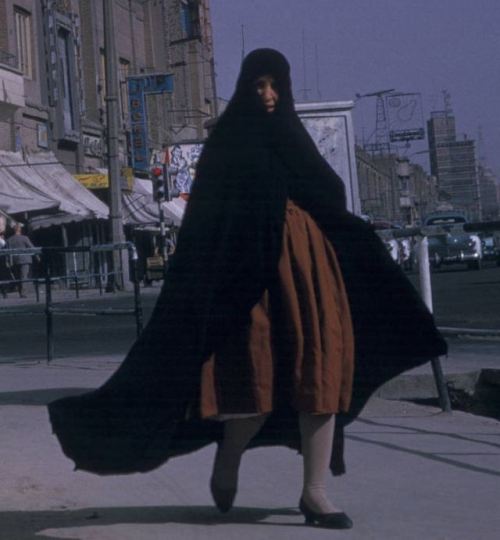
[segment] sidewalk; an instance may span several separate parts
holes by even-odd
[[[214,446],[172,461],[151,473],[117,477],[100,477],[72,470],[72,463],[62,454],[56,439],[51,433],[45,404],[57,397],[97,386],[103,382],[122,360],[120,356],[112,354],[93,359],[83,355],[56,359],[50,364],[13,358],[10,363],[0,364],[0,427],[1,433],[0,540],[31,540],[64,538],[87,540],[231,539],[243,540],[341,538],[357,540],[495,540],[500,529],[499,495],[500,475],[500,421],[457,411],[445,415],[436,408],[374,397],[357,420],[347,429],[346,450],[347,475],[329,480],[328,488],[333,500],[353,518],[354,528],[349,531],[332,531],[305,527],[297,508],[301,475],[301,459],[294,451],[281,448],[256,449],[246,453],[241,469],[240,486],[234,509],[226,515],[220,515],[213,506],[208,487]],[[487,367],[500,369],[500,343],[478,342],[452,342],[450,357],[442,360],[445,374],[469,373]],[[402,398],[408,389],[425,398],[417,377],[426,377],[425,392],[433,392],[429,366],[403,375],[404,385],[393,382],[391,398],[397,390]]]
[[[102,293],[96,288],[81,288],[77,291],[71,288],[55,287],[52,290],[52,302],[82,302],[115,297],[133,298],[133,293],[131,290],[125,291],[107,292],[103,289]],[[39,297],[38,302],[35,290],[31,288],[27,293],[26,298],[20,298],[18,292],[9,292],[6,298],[0,297],[0,310],[5,309],[27,309],[28,307],[43,310],[45,306],[46,297],[45,290],[45,286],[39,287]],[[147,287],[141,287],[141,295],[157,295],[160,287],[160,283],[156,282]]]

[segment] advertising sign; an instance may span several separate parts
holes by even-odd
[[[173,76],[165,74],[151,74],[137,77],[131,77],[127,78],[130,117],[131,139],[131,164],[133,169],[140,172],[147,173],[149,166],[149,151],[147,125],[146,95],[163,93],[173,91]]]
[[[203,143],[193,143],[189,144],[178,144],[168,147],[168,154],[167,161],[169,164],[169,171],[171,176],[173,187],[178,190],[180,194],[186,194],[190,193],[192,184],[195,177],[196,166],[203,147]]]
[[[418,93],[399,93],[397,94],[391,94],[386,97],[386,108],[389,125],[389,137],[391,142],[406,141],[423,139],[425,136],[422,107],[421,95]]]
[[[324,102],[296,103],[296,109],[302,122],[314,141],[321,154],[341,178],[345,184],[348,209],[357,214],[361,214],[361,206],[360,202],[354,146],[354,131],[352,121],[352,114],[353,102]]]

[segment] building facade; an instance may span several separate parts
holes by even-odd
[[[393,188],[391,175],[385,169],[380,167],[369,153],[358,146],[356,148],[356,161],[360,198],[362,213],[372,221],[379,220],[388,220],[393,221],[394,216],[392,192]]]
[[[500,209],[499,186],[497,178],[491,169],[482,165],[478,165],[478,173],[481,201],[482,219],[485,221],[494,220],[498,220],[500,216]]]
[[[372,155],[357,146],[356,155],[359,187],[362,210],[372,221],[385,221],[402,226],[417,225],[423,221],[425,215],[435,210],[438,204],[438,191],[436,178],[430,175],[419,165],[411,162],[406,158],[401,158],[393,154],[385,155]]]
[[[167,146],[175,143],[204,139],[206,120],[217,115],[212,38],[208,0],[0,0],[0,152],[14,153],[26,161],[48,152],[54,161],[89,189],[102,202],[109,203],[106,148],[106,103],[108,96],[105,73],[106,59],[103,2],[112,2],[113,11],[112,26],[116,52],[119,111],[119,158],[123,190],[130,190],[134,173],[130,168],[135,147],[130,79],[150,81],[158,75],[171,81],[168,92],[144,94],[143,110],[146,166],[157,160]],[[98,219],[68,219],[63,225],[50,216],[56,226],[45,226],[35,231],[34,238],[36,245],[85,245],[109,241],[109,224],[102,216]],[[18,212],[9,206],[9,213],[33,229],[37,211]],[[10,185],[5,174],[0,184]],[[0,167],[10,167],[2,163],[0,154]]]
[[[427,124],[429,149],[430,154],[431,174],[436,176],[440,192],[449,205],[456,209],[464,212],[469,220],[476,221],[482,219],[481,199],[477,172],[475,142],[469,139],[458,140],[456,132],[455,119],[450,110],[432,112]]]
[[[0,76],[5,90],[0,98],[0,149],[33,152],[50,149],[71,173],[84,173],[104,167],[105,104],[106,97],[103,10],[102,0],[0,0]],[[150,151],[159,150],[171,143],[204,138],[204,121],[218,114],[213,69],[213,50],[208,0],[113,0],[113,20],[118,68],[121,131],[120,136],[120,159],[123,166],[130,165],[130,122],[127,77],[161,73],[173,76],[173,92],[148,96],[146,106],[148,121],[147,138]]]

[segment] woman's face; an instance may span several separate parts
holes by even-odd
[[[264,106],[265,110],[269,113],[273,113],[275,110],[277,102],[278,104],[279,95],[276,88],[276,82],[274,78],[270,75],[263,75],[256,80],[255,83],[256,92],[260,103]]]

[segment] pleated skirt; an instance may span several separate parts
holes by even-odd
[[[279,400],[285,400],[298,411],[316,414],[329,414],[348,410],[351,397],[354,363],[354,340],[348,300],[339,265],[333,247],[309,214],[288,200],[284,228],[282,252],[279,263],[279,283],[275,289],[265,292],[259,303],[252,309],[249,324],[233,335],[229,336],[223,346],[203,364],[200,389],[200,415],[204,418],[224,419],[271,412]]]

